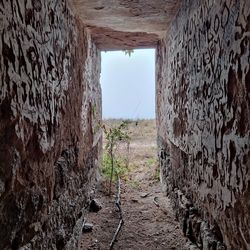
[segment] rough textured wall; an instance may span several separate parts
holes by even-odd
[[[184,0],[181,8],[166,38],[159,43],[157,59],[157,116],[162,180],[168,193],[174,192],[172,196],[177,211],[177,215],[182,221],[184,231],[191,240],[197,243],[205,249],[214,249],[224,246],[218,242],[223,240],[229,249],[250,249],[250,104],[250,1],[246,0],[235,1],[231,0],[224,1],[206,0]],[[205,221],[210,223],[210,230],[208,225]]]
[[[120,0],[68,0],[75,12],[83,22],[90,30],[96,44],[103,50],[121,50],[135,48],[155,47],[159,39],[163,38],[166,31],[177,12],[181,1],[179,0]]]
[[[0,29],[1,33],[0,44],[0,74],[1,78],[0,87],[0,249],[17,249],[25,245],[25,249],[74,249],[77,244],[77,235],[81,229],[82,219],[91,187],[96,177],[96,165],[98,161],[101,134],[98,121],[101,117],[101,98],[99,82],[100,66],[100,54],[92,42],[89,34],[74,17],[64,1],[51,0],[47,1],[35,0],[18,1],[14,0],[0,1]]]

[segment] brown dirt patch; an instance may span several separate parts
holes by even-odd
[[[169,200],[162,192],[158,177],[156,150],[156,139],[155,122],[151,120],[138,121],[137,127],[135,121],[129,127],[132,139],[130,149],[130,158],[131,170],[126,179],[128,180],[122,180],[121,191],[121,196],[123,215],[125,223],[123,225],[113,249],[130,250],[153,250],[157,249],[168,250],[180,250],[185,249],[186,240],[181,231],[179,224],[176,220]],[[115,196],[108,197],[107,192],[107,182],[103,181],[100,185],[96,193],[96,197],[103,207],[98,213],[88,213],[86,220],[94,225],[92,232],[83,234],[80,249],[84,250],[91,249],[109,249],[109,245],[119,222],[119,215],[115,206]],[[159,207],[153,202],[156,198]]]

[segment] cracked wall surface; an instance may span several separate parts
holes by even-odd
[[[162,181],[167,192],[171,194],[178,214],[183,223],[184,232],[196,243],[206,249],[214,249],[212,245],[223,248],[221,244],[222,240],[229,249],[250,249],[250,243],[250,170],[250,46],[250,2],[246,0],[236,1],[184,0],[177,16],[172,25],[169,35],[159,43],[157,51],[157,113],[159,153],[161,165]],[[202,233],[202,221],[207,221],[217,237],[207,240]],[[192,216],[196,218],[197,222],[192,221]],[[180,205],[186,204],[183,210]],[[183,201],[187,198],[188,202]]]
[[[93,42],[89,33],[73,15],[66,2],[53,0],[46,1],[36,0],[19,1],[18,0],[0,1],[0,29],[1,33],[0,44],[0,74],[1,78],[0,87],[0,234],[0,249],[18,249],[25,245],[24,249],[74,249],[77,244],[77,238],[81,228],[82,219],[92,185],[96,178],[96,168],[99,158],[101,135],[99,123],[101,119],[101,90],[99,85],[100,65],[100,54]]]

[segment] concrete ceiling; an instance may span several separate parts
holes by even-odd
[[[163,37],[167,30],[171,21],[175,16],[179,8],[180,0],[70,0],[73,10],[76,14],[91,31],[93,38],[100,49],[105,50],[124,49],[146,47],[154,47],[159,39]]]

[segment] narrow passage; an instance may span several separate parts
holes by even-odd
[[[116,241],[113,249],[130,250],[152,250],[159,249],[166,250],[170,249],[182,250],[187,249],[186,244],[186,239],[183,235],[178,223],[176,220],[168,198],[162,192],[159,180],[159,172],[157,166],[156,137],[155,120],[141,120],[141,121],[130,124],[131,137],[130,152],[130,170],[127,176],[122,179],[121,190],[121,204],[123,212],[124,223]],[[97,213],[89,213],[87,216],[87,222],[93,224],[93,228],[92,232],[82,234],[81,245],[81,250],[94,249],[109,249],[109,245],[119,222],[119,215],[114,202],[116,190],[114,186],[113,196],[108,197],[108,184],[103,180],[96,191],[95,197],[102,206],[102,209]]]

